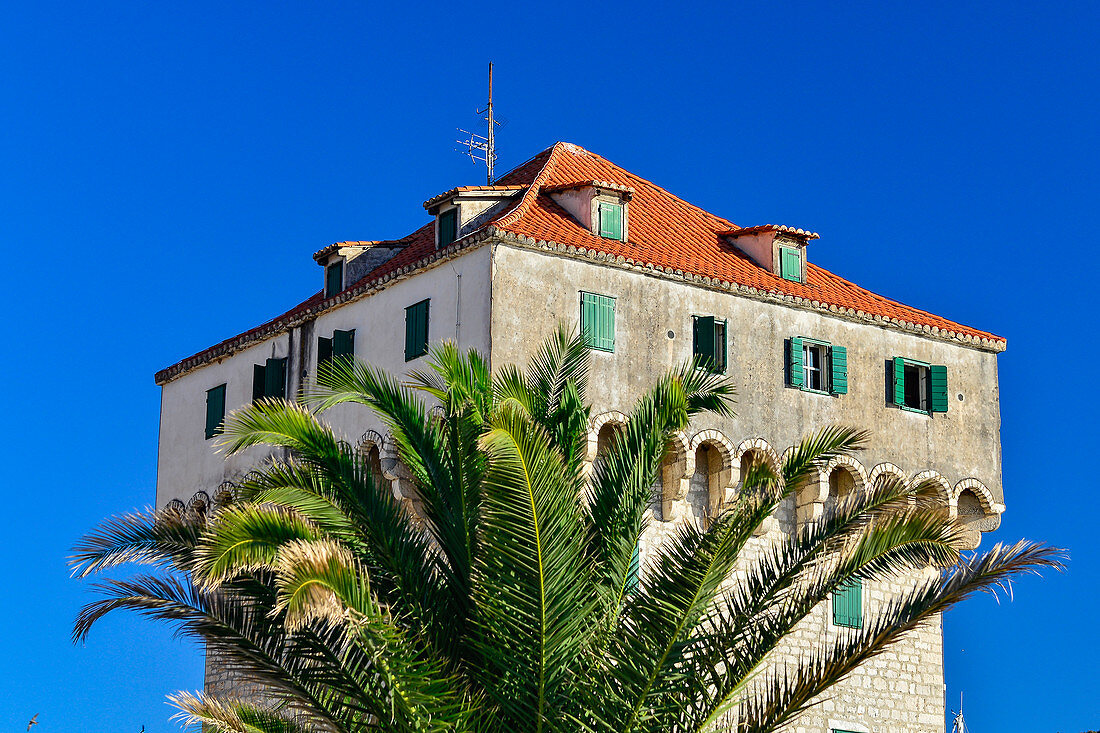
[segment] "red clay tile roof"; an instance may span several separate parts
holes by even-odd
[[[552,244],[570,252],[691,277],[714,285],[801,302],[817,308],[912,327],[945,337],[957,336],[998,351],[1004,348],[1005,339],[880,296],[808,262],[805,283],[790,282],[760,267],[728,241],[729,237],[761,231],[781,231],[814,240],[816,233],[777,225],[741,227],[692,205],[657,186],[574,144],[557,143],[500,178],[494,187],[457,187],[441,197],[465,190],[526,190],[517,201],[475,233],[467,234],[442,253],[435,250],[433,221],[402,239],[371,244],[404,245],[402,251],[335,296],[325,300],[320,292],[273,320],[194,355],[155,374],[159,385],[212,359],[227,355],[251,342],[274,335],[322,311],[357,297],[393,277],[411,272],[439,257],[491,236],[510,236],[529,243]],[[634,193],[630,206],[629,242],[601,238],[582,226],[548,196],[548,191],[594,182]]]

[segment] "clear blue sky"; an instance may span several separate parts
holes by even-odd
[[[322,279],[310,253],[335,240],[399,237],[427,220],[419,202],[451,186],[481,182],[482,172],[453,151],[454,128],[475,125],[488,58],[496,61],[502,171],[557,140],[576,142],[741,225],[779,222],[822,232],[809,257],[840,274],[907,303],[1007,336],[1010,348],[1000,358],[1006,515],[993,540],[1042,539],[1071,549],[1068,574],[1021,582],[1011,603],[980,597],[947,614],[946,649],[950,706],[964,689],[972,731],[1077,731],[1100,727],[1097,661],[1100,657],[1100,559],[1095,540],[1095,324],[1098,269],[1092,231],[1098,198],[1098,6],[1094,3],[898,3],[866,5],[718,4],[503,4],[317,3],[57,3],[7,3],[0,12],[0,281],[7,301],[0,380],[7,388],[4,434],[8,539],[0,558],[0,731],[19,731],[39,712],[39,732],[173,730],[164,695],[201,684],[201,656],[162,628],[123,615],[103,622],[83,649],[69,643],[71,620],[88,595],[67,573],[64,558],[75,539],[103,517],[153,501],[159,397],[153,371],[274,315],[318,288]]]

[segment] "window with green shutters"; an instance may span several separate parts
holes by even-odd
[[[458,209],[451,209],[444,212],[439,215],[439,247],[442,248],[447,246],[454,242],[457,237]]]
[[[339,293],[343,288],[343,262],[339,261],[326,267],[326,277],[325,298],[331,297]]]
[[[824,341],[802,337],[794,337],[789,340],[788,369],[790,385],[808,391],[838,395],[847,393],[848,389],[847,356],[846,347],[834,345]]]
[[[269,358],[264,365],[254,365],[253,401],[266,397],[273,398],[286,398],[286,381],[287,377],[286,366],[287,358]]]
[[[798,249],[786,247],[780,247],[780,274],[785,279],[797,282],[802,282],[802,260],[801,255]]]
[[[426,299],[406,308],[405,323],[406,327],[405,348],[405,362],[410,361],[427,353],[428,349],[429,309],[430,299]]]
[[[907,410],[929,413],[942,413],[948,411],[948,392],[947,367],[943,365],[935,365],[895,356],[892,361],[892,383],[890,392],[893,404]]]
[[[350,358],[354,356],[354,340],[355,330],[334,330],[332,338],[319,337],[318,342],[318,367],[336,358]]]
[[[581,292],[581,331],[589,348],[610,352],[614,352],[615,340],[615,298],[587,292]]]
[[[599,235],[603,237],[618,240],[623,240],[622,232],[623,208],[622,204],[618,204],[605,202],[600,202],[598,206],[599,228]]]
[[[207,391],[206,402],[206,413],[205,438],[209,439],[222,433],[225,413],[226,384],[222,384]]]
[[[837,589],[832,595],[833,613],[833,621],[835,625],[861,629],[863,624],[862,609],[862,580],[854,579]]]
[[[693,355],[705,364],[707,368],[716,373],[724,373],[727,366],[727,329],[725,320],[719,320],[712,316],[693,316]]]

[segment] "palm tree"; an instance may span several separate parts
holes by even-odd
[[[632,563],[669,437],[700,413],[730,414],[734,391],[728,380],[691,364],[670,372],[640,398],[607,455],[586,467],[588,353],[582,340],[559,328],[524,371],[508,365],[494,376],[482,356],[445,343],[432,350],[427,370],[412,373],[407,384],[360,361],[338,360],[320,372],[319,386],[297,403],[269,399],[239,410],[228,419],[223,442],[230,454],[261,445],[286,449],[241,481],[235,498],[206,517],[168,509],[110,519],[77,544],[73,570],[83,577],[130,562],[151,566],[150,573],[98,581],[99,598],[79,613],[73,638],[83,640],[100,617],[120,607],[171,623],[264,692],[245,700],[200,693],[173,696],[185,720],[225,731],[704,731],[731,719],[743,733],[774,730],[806,709],[822,692],[929,618],[976,591],[1001,588],[1015,575],[1061,565],[1059,551],[1025,542],[960,559],[958,531],[929,487],[890,481],[850,495],[822,517],[760,554],[745,547],[765,519],[825,460],[860,448],[867,435],[853,428],[827,427],[794,447],[777,475],[762,462],[749,468],[737,498],[706,526],[684,525],[660,547],[639,583]],[[917,579],[858,629],[804,657],[797,670],[776,668],[768,660],[800,620],[849,581],[893,579],[904,573]],[[419,491],[419,518],[378,484],[361,452],[341,440],[317,416],[335,405],[363,404],[385,423]]]

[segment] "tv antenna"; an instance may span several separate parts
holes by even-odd
[[[495,119],[493,101],[493,62],[488,64],[489,82],[489,89],[488,100],[486,108],[475,112],[479,115],[486,115],[482,118],[487,121],[487,135],[481,135],[458,128],[459,132],[467,136],[465,140],[455,141],[460,145],[466,146],[465,152],[474,163],[481,162],[485,163],[487,167],[487,184],[492,186],[494,179],[494,164],[497,157],[495,147],[495,127],[503,125],[502,121]]]
[[[960,691],[960,706],[959,710],[955,716],[952,728],[952,733],[968,733],[963,714],[963,693]]]

